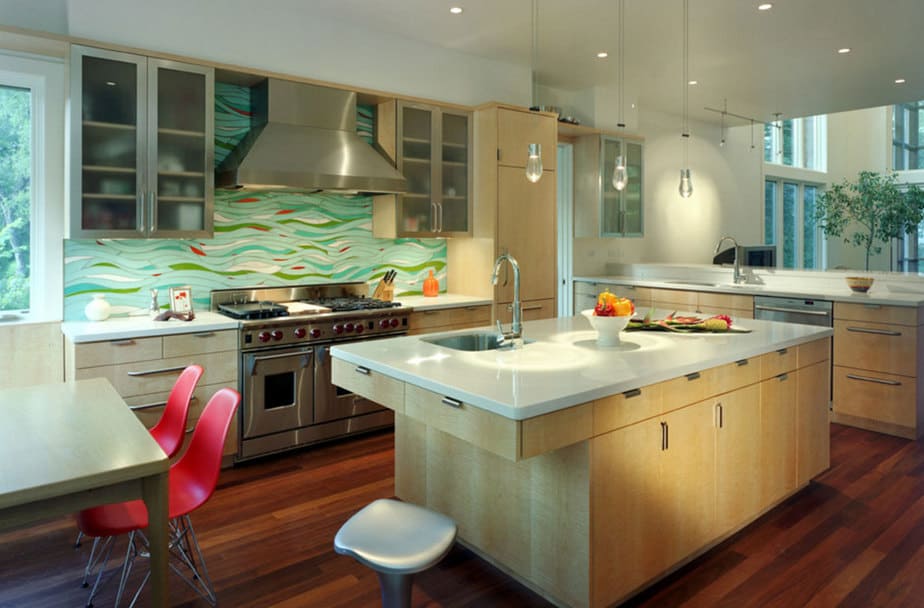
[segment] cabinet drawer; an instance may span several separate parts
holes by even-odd
[[[521,421],[521,444],[519,457],[525,459],[555,450],[565,446],[589,439],[593,436],[594,416],[594,403],[587,403]]]
[[[537,300],[525,301],[521,302],[522,318],[523,321],[539,320],[555,317],[555,299]],[[512,310],[509,304],[501,303],[496,305],[496,318],[506,325],[512,322]]]
[[[410,313],[408,326],[410,331],[424,330],[449,325],[451,324],[451,311],[448,309],[435,310],[415,311]]]
[[[662,413],[662,384],[660,383],[635,389],[594,401],[593,415],[594,435],[600,435],[607,432],[634,424],[641,421],[658,416]]]
[[[358,365],[347,362],[337,358],[332,358],[331,365],[331,372],[333,384],[400,413],[404,413],[405,386],[403,382],[393,379]]]
[[[238,348],[239,332],[235,330],[225,330],[221,331],[215,331],[168,335],[163,337],[163,354],[165,358],[236,350]]]
[[[713,314],[726,314],[733,316],[732,310],[753,310],[753,297],[748,295],[731,294],[707,292],[700,292],[698,299],[700,308],[708,308],[720,311]],[[730,312],[723,312],[725,310]]]
[[[797,367],[802,368],[829,359],[831,351],[831,343],[829,338],[826,338],[800,345],[796,348],[797,354]]]
[[[877,323],[892,323],[902,325],[916,326],[922,323],[920,309],[916,307],[908,307],[890,306],[875,304],[859,304],[834,302],[834,316],[835,320],[839,319],[857,321],[863,321]]]
[[[916,428],[916,384],[915,379],[876,372],[839,366],[835,366],[833,370],[834,380],[834,412],[912,429]]]
[[[162,358],[162,337],[149,337],[99,342],[81,343],[74,344],[74,359],[78,368],[85,368],[123,363],[154,360]]]
[[[706,379],[707,384],[705,394],[705,398],[729,392],[756,383],[760,380],[760,363],[757,357],[749,359],[744,359],[711,369]]]
[[[771,378],[780,374],[794,370],[797,366],[797,348],[784,348],[760,356],[760,378],[763,380]]]
[[[910,326],[854,321],[844,321],[836,320],[834,326],[836,347],[834,355],[834,364],[844,366],[912,376],[916,376],[917,333],[919,328]]]
[[[172,387],[178,376],[186,366],[196,363],[203,367],[204,372],[200,381],[201,385],[220,384],[237,387],[238,379],[238,357],[223,353],[199,354],[194,357],[180,357],[89,368],[77,369],[76,379],[99,377],[105,377],[112,383],[121,396],[128,397],[157,393],[166,394]]]
[[[409,384],[405,388],[405,405],[404,414],[429,426],[513,461],[519,459],[519,426],[518,422],[428,390]]]
[[[658,289],[652,289],[652,305],[657,308],[687,312],[695,311],[698,306],[698,296],[697,292],[680,290]]]
[[[687,374],[661,383],[662,389],[662,412],[669,412],[705,399],[709,394],[709,390],[715,385],[718,368],[711,368]]]
[[[543,170],[548,171],[556,171],[557,122],[554,117],[528,112],[499,108],[497,114],[498,164],[525,168],[529,143],[539,143],[542,147]]]
[[[449,309],[449,313],[450,323],[454,326],[458,326],[458,328],[482,325],[489,325],[491,320],[491,307],[488,303],[484,305],[470,306]]]

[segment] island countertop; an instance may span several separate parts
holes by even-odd
[[[621,346],[600,348],[596,343],[596,333],[582,316],[525,322],[523,334],[528,343],[519,349],[470,352],[456,350],[428,343],[427,339],[475,331],[469,330],[367,341],[333,346],[330,355],[344,361],[464,402],[514,420],[523,420],[662,381],[833,335],[832,328],[754,320],[743,321],[740,326],[753,330],[749,333],[683,334],[643,331],[623,333]]]

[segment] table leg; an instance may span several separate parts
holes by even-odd
[[[149,523],[147,532],[150,545],[150,559],[151,575],[150,579],[151,605],[156,608],[165,608],[169,605],[168,598],[168,527],[169,515],[168,486],[168,472],[143,478],[142,483],[143,499],[147,507]]]

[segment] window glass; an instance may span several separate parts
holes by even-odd
[[[776,245],[776,211],[777,189],[777,182],[766,179],[765,187],[764,224],[764,244],[771,245]]]
[[[782,123],[782,164],[788,166],[795,166],[794,159],[795,161],[794,123],[794,120],[784,120]]]
[[[783,256],[783,268],[794,268],[796,257],[796,234],[797,212],[796,207],[797,201],[798,184],[787,182],[783,184],[783,216],[782,220]]]
[[[764,123],[764,162],[773,162],[773,151],[774,147],[773,142],[775,128],[773,123]]]
[[[32,201],[32,170],[33,162],[32,139],[32,97],[30,89],[0,84],[0,220],[0,311],[24,311],[30,308],[30,273],[31,265],[30,244]]]
[[[920,169],[924,168],[924,154],[920,153],[924,145],[924,101],[918,101],[894,106],[892,123],[893,153],[893,169],[899,171]]]
[[[803,247],[803,262],[802,266],[805,268],[817,268],[817,231],[815,217],[818,188],[815,186],[806,185],[803,189],[803,220],[802,225]]]
[[[764,135],[764,161],[774,164],[822,171],[826,171],[826,115],[783,120],[765,124]]]

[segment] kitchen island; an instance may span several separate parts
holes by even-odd
[[[831,329],[748,320],[745,334],[678,335],[647,332],[627,333],[619,347],[597,347],[595,333],[581,316],[525,323],[526,346],[518,350],[466,352],[431,344],[433,336],[396,338],[333,347],[333,382],[395,410],[396,494],[402,499],[429,506],[456,519],[463,543],[559,605],[606,606],[624,599],[713,546],[795,492],[828,466],[828,396]]]

